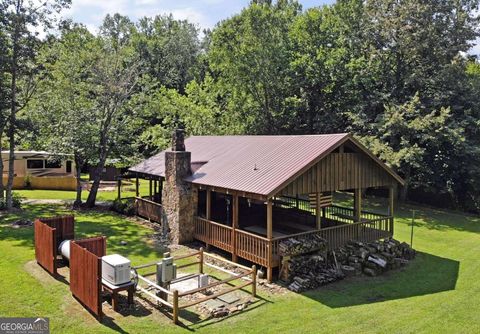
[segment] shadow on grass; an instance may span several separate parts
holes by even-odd
[[[24,219],[33,220],[39,217],[49,217],[61,215],[72,214],[75,216],[75,238],[78,239],[102,235],[107,236],[107,253],[120,253],[124,256],[135,256],[146,257],[158,253],[154,247],[147,245],[149,235],[153,232],[111,211],[95,210],[87,210],[73,211],[68,209],[61,205],[26,205],[23,210],[16,212],[4,214],[0,217],[0,240],[15,241],[17,246],[22,247],[34,248],[34,242],[33,227],[19,228],[12,228],[9,224],[19,219]],[[121,242],[126,240],[126,245]]]
[[[460,262],[430,254],[420,252],[415,259],[405,268],[388,272],[380,276],[374,278],[362,276],[353,278],[324,287],[314,291],[313,290],[302,294],[332,308],[346,307],[413,297],[439,293],[455,289],[459,271]]]

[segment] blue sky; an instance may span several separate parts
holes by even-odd
[[[237,13],[251,1],[247,0],[144,0],[72,0],[72,4],[71,8],[65,11],[63,16],[73,19],[74,21],[84,23],[93,33],[100,24],[104,16],[109,13],[118,13],[126,15],[135,20],[144,16],[154,16],[158,14],[165,14],[172,13],[175,18],[180,19],[187,19],[191,22],[198,24],[199,28],[212,28],[219,21],[229,17]],[[332,3],[336,0],[300,0],[299,2],[306,8]],[[477,44],[469,53],[480,54],[480,39]]]

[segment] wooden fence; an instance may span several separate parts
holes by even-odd
[[[55,229],[56,229],[56,241],[57,247],[64,240],[74,240],[74,216],[70,215],[66,215],[68,216],[63,216],[47,218],[40,218],[39,220],[45,224]]]
[[[137,274],[139,281],[147,284],[149,288],[145,288],[138,284],[136,289],[154,299],[159,303],[172,309],[172,321],[178,325],[179,311],[204,302],[211,299],[217,298],[228,293],[251,286],[252,297],[256,297],[256,279],[257,273],[255,265],[250,268],[245,267],[223,259],[212,254],[204,253],[202,247],[199,251],[183,255],[173,257],[174,261],[183,260],[191,258],[198,259],[196,261],[177,266],[177,269],[180,269],[198,265],[198,273],[177,278],[171,282],[172,284],[186,279],[196,277],[203,272],[204,264],[218,270],[229,273],[231,276],[223,280],[213,282],[205,286],[193,289],[183,292],[176,290],[171,291],[161,286],[141,275]],[[244,272],[240,274],[230,272],[215,265],[205,262],[205,257],[211,257],[218,261],[223,261],[242,269]],[[198,299],[192,299],[190,296],[197,293],[203,293],[212,288],[221,285],[230,285],[230,288],[225,289]],[[135,270],[155,266],[158,262],[154,262],[134,267]],[[233,285],[233,281],[246,280],[246,282],[242,282],[238,285]],[[153,292],[152,287],[163,294],[158,295]]]
[[[162,208],[161,204],[152,201],[141,197],[135,197],[135,209],[137,215],[155,222],[161,222]]]
[[[39,264],[53,275],[57,275],[57,262],[56,264],[57,250],[59,245],[63,240],[74,239],[74,216],[61,216],[63,217],[44,218],[36,219],[34,223],[34,232],[35,254],[37,263]]]
[[[56,230],[47,225],[43,223],[37,219],[34,223],[34,232],[35,252],[36,262],[53,275],[57,275],[56,256]]]
[[[102,276],[101,257],[106,254],[106,237],[94,237],[70,242],[70,289],[74,297],[78,300],[91,312],[100,320],[102,316],[101,297],[102,282],[101,279]]]

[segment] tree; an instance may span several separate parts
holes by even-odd
[[[94,154],[93,148],[97,141],[96,125],[91,121],[95,121],[94,104],[91,94],[94,89],[91,79],[93,76],[91,63],[95,60],[96,44],[97,42],[92,34],[83,26],[75,25],[71,27],[64,27],[60,38],[51,44],[44,47],[39,57],[44,66],[37,93],[30,108],[40,131],[40,137],[44,147],[50,151],[59,154],[64,153],[73,154],[76,167],[77,190],[74,206],[78,206],[82,203],[81,195],[82,191],[81,174],[82,167],[92,159]]]
[[[269,1],[254,1],[240,13],[227,20],[223,21],[214,29],[212,33],[208,59],[213,75],[217,82],[228,102],[227,108],[232,112],[240,114],[248,132],[262,134],[267,133],[276,134],[287,132],[294,121],[291,116],[294,109],[298,107],[296,98],[292,96],[292,74],[290,70],[290,48],[289,29],[295,17],[300,14],[301,6],[295,1],[279,1],[274,4]]]
[[[363,136],[361,140],[377,155],[393,167],[402,170],[405,183],[401,193],[401,199],[405,201],[409,187],[423,185],[430,180],[434,180],[434,175],[441,170],[445,172],[445,167],[449,165],[450,155],[453,149],[465,140],[461,127],[451,125],[451,111],[448,107],[437,110],[426,110],[420,101],[420,97],[417,93],[411,100],[402,105],[391,104],[386,106],[384,113],[375,125],[378,129],[378,135]],[[429,161],[430,155],[435,155],[434,159]]]
[[[185,20],[175,20],[171,14],[167,16],[158,15],[153,18],[142,18],[137,25],[137,32],[133,40],[136,50],[142,60],[148,74],[161,85],[170,88],[177,89],[180,93],[184,93],[187,83],[193,79],[193,74],[196,67],[200,51],[200,42],[198,36],[198,30],[195,25]]]
[[[213,94],[206,87],[210,81],[207,79],[203,85],[193,82],[186,86],[186,95],[182,95],[176,90],[163,87],[159,90],[150,92],[142,107],[146,126],[140,136],[143,150],[146,155],[150,155],[162,149],[165,149],[170,144],[172,131],[180,126],[183,127],[188,135],[217,135],[241,133],[241,127],[237,125],[239,121],[230,119],[229,113],[224,113],[212,99]]]
[[[9,80],[9,94],[8,98],[10,105],[8,117],[8,127],[7,132],[9,140],[9,170],[6,191],[6,205],[7,209],[11,209],[12,205],[12,190],[14,174],[14,165],[15,135],[17,122],[16,119],[17,113],[27,105],[35,89],[34,74],[36,70],[35,58],[39,40],[33,30],[41,28],[48,28],[53,20],[52,14],[69,5],[70,0],[48,0],[39,4],[33,1],[15,0],[2,0],[0,3],[0,12],[2,12],[1,30],[6,40],[7,50],[5,62],[6,70]]]
[[[361,30],[361,17],[362,13],[361,4],[356,1],[344,2],[340,1],[337,5],[309,9],[297,18],[291,28],[290,35],[293,45],[291,62],[293,77],[292,83],[295,87],[296,93],[301,106],[295,116],[297,123],[296,133],[328,133],[338,131],[344,131],[345,117],[343,112],[355,104],[356,92],[353,83],[355,79],[354,73],[363,65],[362,60],[355,52],[355,45],[359,39],[358,34]]]
[[[129,23],[119,19],[119,15],[115,14],[112,21],[107,15],[98,40],[98,48],[95,52],[97,56],[92,65],[92,82],[95,87],[93,94],[95,101],[95,120],[97,124],[97,130],[98,141],[95,146],[97,165],[94,169],[92,186],[86,202],[86,207],[94,207],[98,190],[100,184],[101,172],[105,165],[106,160],[113,147],[121,145],[123,137],[127,136],[128,127],[133,115],[127,107],[131,97],[135,94],[138,82],[141,76],[142,67],[137,55],[131,45],[130,39],[123,33],[116,32],[126,32],[125,27]]]

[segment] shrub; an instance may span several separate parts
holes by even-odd
[[[29,189],[28,190],[32,189],[31,178],[29,174],[27,174],[24,178],[24,185],[25,189]]]
[[[135,215],[135,212],[134,201],[129,199],[120,200],[116,199],[117,200],[114,200],[110,208],[111,210],[124,215],[131,216]]]

